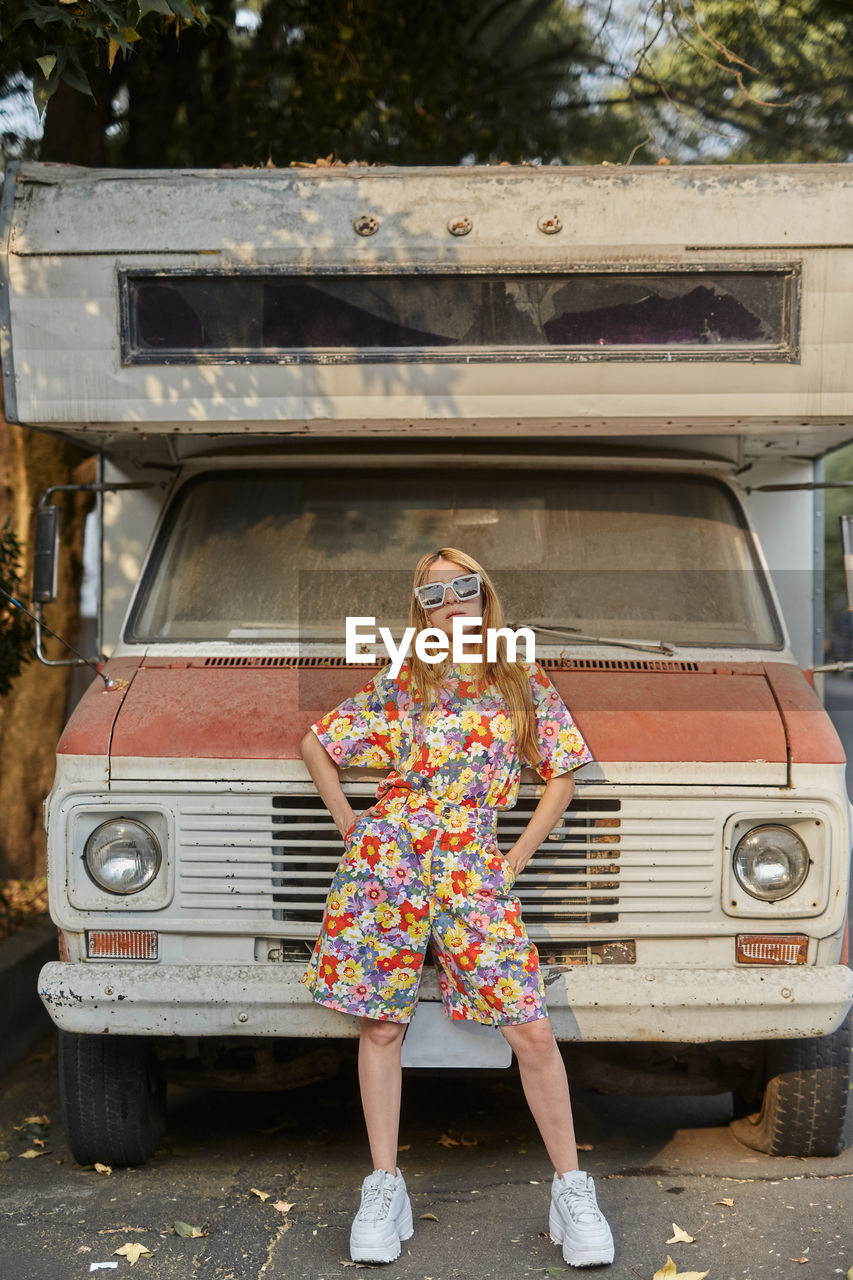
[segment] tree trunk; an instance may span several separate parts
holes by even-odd
[[[112,118],[109,74],[95,68],[89,73],[97,101],[61,82],[47,105],[44,123],[44,131],[39,150],[39,160],[98,167],[107,164],[106,129]]]
[[[44,873],[46,846],[43,824],[43,801],[52,784],[55,767],[55,748],[67,716],[72,667],[50,668],[33,659],[14,682],[9,695],[0,702],[0,878],[29,878]],[[49,485],[94,479],[94,459],[57,436],[6,422],[0,399],[0,525],[6,517],[24,545],[24,593],[29,596],[32,572],[33,510],[40,495]],[[105,164],[105,127],[111,118],[110,79],[107,71],[95,69],[91,78],[97,101],[61,84],[48,105],[39,159],[95,166]],[[59,634],[77,646],[84,521],[92,495],[60,495],[63,519],[57,602],[47,607],[45,621]],[[70,658],[69,651],[46,635],[43,648],[50,658]]]
[[[42,805],[54,778],[55,748],[67,715],[71,667],[48,668],[34,659],[14,682],[9,695],[0,701],[0,878],[28,878],[45,873],[45,846]],[[80,449],[45,433],[7,423],[0,404],[0,525],[7,516],[11,526],[24,544],[24,593],[29,596],[32,571],[33,509],[42,491],[51,484],[94,479],[94,458],[85,459]],[[47,607],[47,622],[57,632],[76,644],[79,587],[82,567],[82,536],[86,510],[91,504],[90,495],[67,495],[64,502],[57,603]],[[55,640],[45,636],[45,652],[52,658],[70,656]]]

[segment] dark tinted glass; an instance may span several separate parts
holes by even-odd
[[[604,347],[777,347],[790,341],[792,272],[779,270],[636,273],[590,273],[494,275],[467,274],[310,276],[129,276],[126,357],[132,360],[194,353],[250,356],[254,353],[468,348],[523,350]]]

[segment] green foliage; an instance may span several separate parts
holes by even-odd
[[[582,8],[553,0],[517,0],[512,4],[483,0],[433,0],[417,9],[384,0],[266,0],[256,35],[226,85],[231,99],[221,124],[231,130],[229,159],[236,161],[248,144],[254,161],[263,163],[271,153],[274,163],[334,154],[343,158],[404,164],[457,164],[466,155],[482,160],[562,157],[568,148],[577,159],[585,147],[597,154],[605,123],[592,115],[582,76],[603,64],[584,25]]]
[[[43,158],[130,167],[280,165],[332,155],[348,160],[405,164],[458,164],[461,160],[624,161],[643,136],[628,109],[610,103],[611,69],[584,17],[593,4],[558,0],[435,0],[417,8],[391,0],[208,0],[191,8],[197,19],[192,25],[166,17],[163,6],[186,13],[187,0],[142,0],[143,17],[137,17],[138,0],[11,0],[17,16],[0,18],[0,29],[13,37],[0,55],[0,76],[10,89],[22,67],[36,76],[41,97],[56,83],[92,90],[100,109],[86,116],[75,95],[63,92],[53,117],[47,109]],[[94,152],[78,145],[81,131],[96,132],[101,142]],[[86,26],[66,20],[85,11],[93,15]],[[79,128],[70,126],[69,113],[80,114]],[[9,153],[23,149],[9,141]],[[66,126],[56,138],[58,120]]]
[[[853,4],[848,0],[625,0],[455,0],[431,0],[417,8],[394,0],[0,0],[0,125],[9,154],[25,148],[5,121],[19,116],[25,76],[32,77],[40,111],[60,85],[96,99],[100,110],[87,116],[65,96],[56,114],[80,113],[80,128],[97,134],[98,146],[75,151],[71,126],[42,153],[53,159],[128,166],[282,164],[321,156],[405,164],[456,164],[465,157],[480,161],[558,158],[569,163],[722,159],[736,161],[847,161],[853,153]],[[2,108],[16,94],[15,111]]]
[[[660,147],[681,156],[709,153],[733,162],[789,162],[848,161],[853,151],[853,5],[844,0],[650,0],[661,33],[641,57],[629,85]]]
[[[118,53],[128,56],[136,42],[171,28],[174,37],[183,25],[206,24],[208,20],[205,4],[186,0],[7,0],[0,8],[0,44],[7,69],[12,58],[22,71],[32,78],[34,97],[40,113],[61,82],[82,93],[93,96],[90,79],[92,69],[107,64],[111,69]]]
[[[12,680],[20,674],[22,665],[34,656],[33,639],[33,624],[26,614],[9,602],[4,596],[0,596],[0,697],[9,694]],[[20,574],[21,544],[7,520],[0,531],[0,587],[17,599],[27,603],[20,593],[21,578]]]

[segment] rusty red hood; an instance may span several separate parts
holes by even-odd
[[[546,669],[576,719],[596,759],[605,770],[608,763],[718,762],[777,765],[772,775],[784,783],[789,763],[836,763],[845,760],[842,746],[816,695],[798,668],[786,663],[694,664],[637,662]],[[58,746],[60,753],[110,756],[112,776],[135,777],[132,762],[159,759],[193,761],[195,778],[203,760],[287,761],[299,758],[299,741],[311,723],[370,679],[373,668],[284,666],[260,659],[231,659],[218,666],[203,658],[148,658],[115,658],[106,669],[129,683],[119,691],[109,691],[97,680],[78,705]]]

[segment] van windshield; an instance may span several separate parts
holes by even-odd
[[[161,529],[124,635],[128,642],[344,642],[346,616],[372,617],[399,637],[407,624],[413,567],[421,555],[442,546],[458,547],[483,564],[496,582],[508,623],[577,630],[587,635],[699,645],[779,647],[782,634],[742,516],[725,485],[703,476],[583,470],[463,470],[446,463],[436,468],[278,469],[211,472],[188,481],[179,491]],[[540,643],[562,645],[562,639],[541,634]]]

